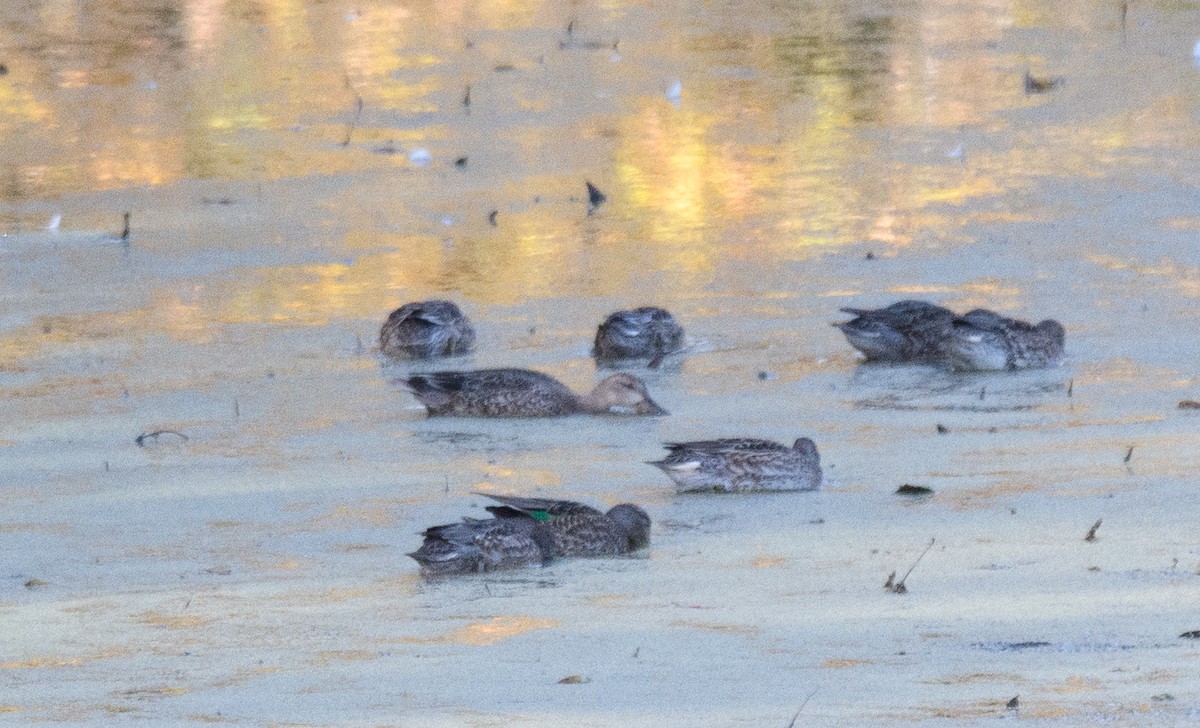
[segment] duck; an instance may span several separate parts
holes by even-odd
[[[646,359],[652,361],[652,367],[664,357],[682,350],[685,345],[685,336],[683,328],[668,310],[657,307],[642,307],[634,309],[618,311],[611,314],[598,326],[591,355],[600,363],[608,363],[625,360]]]
[[[506,368],[468,371],[443,371],[411,376],[403,381],[416,398],[424,405],[431,416],[500,417],[556,417],[582,413],[597,414],[668,415],[668,411],[657,404],[650,396],[643,381],[628,373],[616,373],[600,381],[590,393],[579,396],[548,374],[530,370]]]
[[[945,346],[945,359],[953,369],[975,371],[1013,370],[1058,366],[1062,362],[1065,350],[1065,329],[1057,320],[1047,319],[1033,325],[1026,321],[1005,317],[987,309],[975,309],[954,321],[951,334]]]
[[[552,534],[556,557],[589,557],[622,555],[647,547],[650,540],[651,519],[644,509],[634,504],[624,503],[613,506],[606,513],[585,504],[572,501],[498,495],[485,493],[477,493],[501,504],[487,507],[488,511],[500,520],[511,519],[544,524]]]
[[[431,527],[422,533],[424,540],[419,550],[407,554],[420,564],[420,573],[425,577],[489,572],[494,570],[540,567],[551,563],[555,556],[554,536],[549,527],[533,519],[495,518],[487,519],[464,518],[461,522]]]
[[[381,351],[388,356],[405,359],[424,359],[465,354],[472,350],[475,340],[475,332],[470,322],[455,303],[444,300],[428,300],[407,303],[393,311],[381,328],[379,337]]]
[[[903,300],[881,309],[840,308],[842,312],[856,316],[851,321],[832,324],[842,331],[851,345],[858,350],[870,361],[938,363],[942,358],[944,344],[950,333],[955,317],[954,312],[935,304],[917,300]]]
[[[662,469],[674,482],[678,492],[806,491],[817,490],[822,482],[820,459],[814,440],[800,436],[791,447],[770,440],[747,438],[732,438],[664,444],[670,454],[664,459],[647,463]]]

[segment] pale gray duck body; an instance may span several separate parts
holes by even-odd
[[[962,370],[1009,370],[1050,367],[1060,365],[1065,354],[1065,330],[1058,321],[1046,319],[1033,326],[1025,321],[1009,318],[985,309],[975,309],[954,322],[951,335],[947,341],[945,359],[951,367]]]
[[[753,491],[793,491],[814,490],[820,487],[822,479],[819,454],[813,441],[803,437],[796,440],[792,448],[775,442],[761,439],[736,438],[666,444],[670,454],[662,460],[649,463],[663,470],[675,483],[679,492],[719,491],[724,492]]]

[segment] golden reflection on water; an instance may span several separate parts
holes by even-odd
[[[924,236],[947,242],[970,242],[964,224],[1032,220],[1052,214],[984,204],[1039,176],[1096,177],[1131,147],[1170,141],[1191,112],[1186,95],[1155,97],[1151,114],[1115,107],[1088,118],[1021,131],[1013,143],[959,147],[962,129],[999,136],[1013,125],[1012,114],[1052,103],[1023,94],[1017,68],[1040,68],[1043,59],[1009,49],[1012,28],[1112,26],[1106,11],[1078,2],[1054,8],[941,0],[881,13],[843,2],[814,7],[784,2],[770,23],[720,3],[701,21],[671,22],[639,4],[611,3],[584,18],[568,44],[562,8],[540,2],[366,2],[350,8],[292,0],[186,2],[176,12],[146,13],[130,0],[84,4],[54,2],[38,5],[37,26],[18,16],[0,30],[11,70],[0,82],[0,197],[16,204],[78,192],[167,185],[194,180],[350,179],[336,193],[317,183],[288,202],[347,224],[343,235],[323,237],[327,228],[309,228],[297,243],[355,257],[331,262],[265,264],[204,285],[191,297],[155,290],[150,306],[122,314],[127,330],[160,330],[181,341],[209,343],[216,323],[287,323],[309,327],[392,309],[400,292],[451,291],[478,304],[512,304],[527,298],[639,291],[641,272],[670,272],[672,295],[701,297],[718,272],[746,262],[802,259],[820,248],[869,241],[896,249]],[[1163,277],[1189,298],[1200,295],[1195,269],[1168,261],[1147,268],[1096,253],[1097,265]],[[947,290],[971,305],[1015,308],[1023,291],[985,279]],[[51,342],[31,328],[10,333],[0,344],[0,366],[10,370]],[[600,224],[585,217],[580,183],[591,176],[611,197]],[[277,237],[273,196],[244,214],[267,220],[266,237]],[[405,156],[416,147],[430,147],[435,163],[422,170]],[[663,93],[674,78],[684,83],[678,106]],[[266,243],[260,234],[230,244],[243,251]],[[457,154],[474,160],[462,172],[452,166]],[[168,219],[190,219],[195,210],[170,210]],[[493,207],[500,213],[496,229],[483,222]],[[896,286],[897,294],[933,292]],[[387,142],[398,154],[376,153]]]

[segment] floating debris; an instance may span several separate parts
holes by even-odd
[[[35,578],[31,578],[24,583],[24,587],[31,590],[47,586],[49,585],[49,583],[40,579]]]
[[[940,423],[936,424],[936,430],[938,434],[946,434],[950,431],[947,427]]]
[[[185,441],[189,440],[188,436],[180,432],[172,430],[157,430],[147,433],[143,433],[135,438],[135,443],[140,447],[145,447],[147,443],[152,441],[156,442],[161,437],[169,435],[178,437]]]
[[[1130,446],[1124,458],[1123,462],[1127,464],[1130,462],[1134,450],[1134,446]]]
[[[346,134],[341,144],[342,147],[346,147],[350,144],[353,132],[354,132],[363,112],[364,104],[363,98],[355,89],[352,84],[348,74],[344,76],[345,87],[353,94],[355,110],[352,119],[348,125]]]
[[[468,114],[470,109],[471,101],[471,88],[470,84],[466,84],[464,94],[462,99],[462,103]]]
[[[1043,93],[1049,92],[1061,84],[1062,79],[1058,77],[1045,77],[1041,78],[1035,77],[1027,71],[1024,77],[1024,89],[1026,94]]]
[[[393,155],[399,153],[400,150],[395,145],[394,140],[389,140],[389,141],[381,145],[374,147],[371,151],[376,154],[389,155]]]
[[[420,147],[409,152],[408,157],[409,161],[415,165],[420,166],[427,166],[432,160],[432,154],[426,149]]]
[[[930,488],[923,486],[908,484],[901,484],[894,493],[900,495],[914,497],[926,497],[934,494],[934,490]]]
[[[591,682],[591,678],[578,675],[569,675],[557,681],[557,684],[585,684]]]
[[[1009,710],[1017,710],[1019,706],[1019,695],[1015,696],[1008,701],[1007,702],[1005,707]]]
[[[605,202],[607,201],[608,197],[589,181],[585,180],[586,187],[588,195],[588,214],[589,216]]]
[[[488,215],[488,221],[491,226],[496,227],[498,226],[497,220],[498,214],[498,210],[493,209]]]
[[[1002,652],[1011,651],[1021,651],[1031,649],[1038,649],[1051,647],[1051,643],[1047,641],[1026,641],[1022,642],[1000,642],[972,643],[972,647],[989,651],[998,651]]]
[[[1191,631],[1185,632],[1179,635],[1180,638],[1189,639],[1200,639],[1200,630]]]
[[[1167,702],[1174,701],[1175,697],[1169,693],[1164,693],[1151,696],[1151,700],[1155,702]]]
[[[120,241],[124,243],[129,243],[131,236],[131,230],[130,225],[131,213],[127,210],[123,215],[123,228],[119,238]]]
[[[876,255],[872,251],[868,251],[865,256],[865,260],[871,261],[876,259]]]
[[[757,379],[760,381],[767,381],[774,380],[778,379],[778,374],[764,370],[757,373]]]
[[[1069,398],[1073,396],[1073,385],[1074,381],[1072,377],[1069,381],[1067,391],[1067,395]]]
[[[455,167],[461,169],[465,169],[468,163],[468,156],[463,156],[458,158],[454,162]]]
[[[1200,402],[1193,400],[1183,400],[1178,403],[1178,408],[1186,410],[1200,410]]]
[[[1096,540],[1096,533],[1098,529],[1102,523],[1102,519],[1098,519],[1091,527],[1088,531],[1084,538],[1084,540],[1088,542],[1092,542]]]

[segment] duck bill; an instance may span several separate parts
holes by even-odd
[[[643,415],[660,416],[669,415],[669,412],[660,406],[650,398],[646,398],[645,400],[637,404],[634,409],[635,413],[639,415]]]

